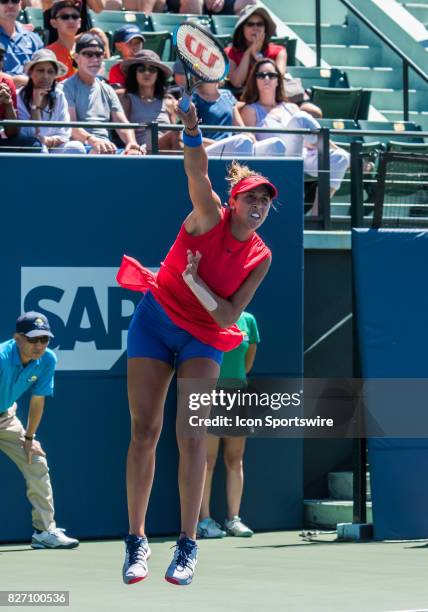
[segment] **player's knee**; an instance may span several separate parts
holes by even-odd
[[[161,426],[156,424],[146,423],[148,422],[135,421],[132,425],[131,443],[136,446],[141,447],[148,448],[155,447],[159,439],[161,431]]]
[[[200,436],[201,437],[184,437],[179,440],[179,446],[180,454],[191,455],[202,453],[200,452],[206,453],[206,443],[204,437]]]

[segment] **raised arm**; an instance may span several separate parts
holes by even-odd
[[[195,106],[191,104],[188,113],[183,113],[177,106],[177,114],[185,126],[183,139],[184,145],[184,167],[188,180],[189,193],[193,207],[193,212],[186,218],[185,227],[188,232],[195,235],[208,231],[218,223],[220,219],[221,200],[213,190],[208,174],[208,158],[202,143]]]

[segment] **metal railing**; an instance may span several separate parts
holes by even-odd
[[[421,78],[428,84],[428,75],[380,30],[357,8],[348,0],[338,0],[354,15],[362,22],[400,58],[402,62],[403,107],[403,117],[404,121],[409,121],[409,67]],[[315,0],[315,5],[316,21],[315,26],[316,48],[316,60],[317,66],[321,67],[322,59],[322,44],[321,21],[321,0]]]
[[[281,129],[229,126],[201,125],[202,133],[219,132],[281,134],[317,135],[318,139],[317,147],[318,153],[318,192],[319,212],[317,216],[306,218],[312,226],[318,229],[329,230],[332,226],[330,199],[330,161],[329,150],[330,138],[334,141],[334,135],[357,137],[372,136],[391,137],[389,139],[428,138],[428,132],[416,131],[408,131],[398,132],[390,130],[344,130],[326,128],[314,129]],[[21,120],[1,120],[0,127],[12,126],[25,127],[67,127],[100,128],[109,130],[118,129],[149,129],[151,133],[152,145],[151,155],[158,155],[162,153],[159,148],[159,132],[165,130],[180,131],[184,128],[180,125],[175,125],[153,122],[149,124],[143,123],[119,123],[111,122],[107,123],[78,121],[72,122]],[[363,191],[363,144],[359,139],[350,144],[351,216],[351,227],[363,227],[364,210]],[[175,153],[180,156],[180,151]]]

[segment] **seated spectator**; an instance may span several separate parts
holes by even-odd
[[[143,12],[161,12],[166,11],[174,13],[215,15],[215,14],[230,15],[239,14],[246,6],[255,4],[256,0],[140,0],[146,7]]]
[[[139,27],[133,24],[128,24],[123,26],[114,32],[113,39],[114,48],[118,51],[119,54],[118,59],[127,60],[135,57],[143,48],[145,40],[144,36]],[[112,66],[108,76],[108,80],[111,85],[119,85],[124,88],[125,84],[125,76],[121,69],[121,64],[119,63]]]
[[[2,72],[3,59],[5,54],[5,48],[0,44],[0,120],[13,120],[17,119],[17,106],[16,89],[13,80],[9,76]],[[36,138],[26,137],[19,134],[19,128],[16,126],[7,126],[0,130],[0,151],[11,152],[16,152],[16,147],[21,150],[25,150],[31,147],[37,152],[41,150],[41,143]]]
[[[26,84],[28,79],[23,73],[23,67],[26,62],[30,60],[34,52],[43,47],[43,43],[39,36],[33,32],[27,30],[16,20],[21,9],[21,5],[20,0],[3,0],[0,3],[0,42],[5,49],[4,60],[4,71],[11,76],[17,88]]]
[[[99,13],[106,9],[122,9],[121,0],[80,0],[80,13],[81,21],[78,33],[83,33],[91,30],[92,26],[93,26],[88,9],[89,8],[96,13]],[[48,33],[48,44],[50,45],[56,41],[58,37],[58,33],[51,21],[52,17],[52,6],[58,2],[62,2],[62,0],[37,0],[42,4],[43,12],[44,28]],[[112,7],[108,5],[112,3]]]
[[[74,58],[77,64],[77,72],[64,82],[64,91],[69,107],[71,121],[91,121],[128,123],[127,119],[117,95],[110,85],[97,78],[104,55],[104,44],[98,36],[90,33],[84,33],[77,42]],[[110,140],[108,130],[101,128],[72,128],[72,138],[81,141],[90,148],[89,152],[93,154],[113,154],[117,152],[117,146]],[[134,131],[130,129],[119,129],[117,131],[121,139],[125,144],[125,154],[141,155],[141,150],[136,141]]]
[[[284,90],[284,81],[275,61],[268,59],[260,59],[254,65],[250,74],[242,96],[245,106],[240,110],[245,125],[258,127],[271,128],[273,132],[277,129],[319,129],[320,125],[313,117],[306,112],[301,110],[294,104],[288,103]],[[271,155],[283,154],[303,157],[305,173],[317,177],[318,169],[317,134],[302,136],[298,134],[278,134],[275,142],[271,147]],[[330,143],[331,195],[337,190],[349,165],[349,154],[333,143]],[[258,133],[254,135],[260,142],[274,135],[268,133]]]
[[[48,49],[41,49],[34,54],[30,62],[25,63],[24,69],[29,78],[28,82],[18,93],[18,118],[23,120],[52,121],[70,122],[70,117],[67,102],[61,89],[56,88],[56,80],[67,73],[67,67],[56,59],[54,52]],[[43,145],[44,153],[86,154],[86,149],[80,141],[70,141],[71,129],[63,127],[53,127],[43,126],[41,127],[23,127],[21,131],[22,135],[37,137]]]
[[[59,61],[66,65],[68,70],[66,75],[57,79],[60,81],[73,75],[77,69],[74,67],[72,54],[74,53],[75,41],[76,35],[80,28],[81,24],[80,8],[81,6],[80,0],[61,0],[53,5],[51,11],[52,16],[50,22],[52,26],[57,32],[58,36],[56,41],[46,47],[53,51]]]
[[[208,125],[231,126],[240,126],[244,127],[245,125],[237,109],[237,100],[229,90],[224,89],[220,89],[218,83],[201,83],[193,95],[193,101],[196,107],[198,116],[203,124]],[[241,133],[233,135],[232,131],[224,132],[206,132],[207,138],[203,139],[208,155],[241,155],[245,156],[254,154],[254,138],[250,135]]]
[[[122,70],[126,77],[125,92],[122,98],[122,103],[126,116],[131,123],[150,123],[156,121],[160,123],[176,123],[175,106],[174,99],[166,93],[166,81],[172,74],[171,70],[153,50],[142,50],[133,58],[126,60],[121,63]],[[174,150],[179,148],[179,132],[165,132],[159,131],[159,148],[165,150]],[[136,130],[136,136],[138,144],[147,146],[147,150],[151,151],[151,134],[149,129]]]
[[[271,37],[276,34],[276,25],[270,13],[266,8],[256,5],[249,6],[242,11],[234,29],[233,41],[231,46],[226,47],[225,51],[229,58],[230,63],[229,78],[233,86],[238,89],[244,85],[251,68],[257,60],[265,57],[274,60],[280,73],[284,75],[286,71],[287,61],[287,53],[284,47],[270,42]]]

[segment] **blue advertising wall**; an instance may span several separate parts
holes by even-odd
[[[129,435],[129,418],[126,391],[126,331],[139,295],[116,286],[115,275],[124,252],[152,267],[157,267],[172,243],[190,207],[182,161],[178,158],[115,158],[2,155],[1,172],[8,182],[3,187],[1,268],[4,276],[0,308],[0,340],[12,336],[17,315],[23,310],[35,309],[47,313],[55,335],[53,346],[59,357],[54,399],[49,399],[38,436],[47,453],[51,471],[58,524],[77,537],[115,537],[127,532],[125,464]],[[262,338],[254,372],[258,375],[281,375],[298,376],[302,374],[302,273],[303,269],[302,164],[299,160],[252,160],[248,163],[268,176],[279,186],[281,207],[271,213],[260,233],[274,253],[270,272],[249,308],[258,320]],[[249,440],[246,456],[246,481],[242,512],[255,529],[283,529],[300,527],[302,510],[302,440]],[[164,427],[157,453],[157,471],[148,514],[148,534],[177,533],[179,526],[175,429],[175,388],[171,389],[167,403]],[[0,452],[3,495],[1,504],[0,541],[27,540],[31,532],[31,509],[25,497],[24,482],[16,467]],[[225,160],[210,160],[210,175],[215,189],[226,201]],[[223,512],[224,485],[220,473],[215,482],[214,511]],[[19,402],[19,417],[26,422],[26,401]]]
[[[426,282],[426,269],[428,258],[428,232],[417,230],[353,230],[352,245],[357,298],[358,326],[363,378],[368,379],[428,379],[426,348],[428,344],[428,286]],[[420,433],[424,438],[375,437],[368,440],[369,463],[373,509],[374,533],[376,539],[416,539],[428,537],[428,523],[426,509],[428,502],[428,487],[425,475],[428,471],[428,441],[425,431],[417,429],[415,436]],[[388,406],[377,398],[389,396],[383,390],[379,395],[379,384],[367,387],[366,405],[371,419],[380,422],[389,411],[391,424],[398,399],[390,398]],[[408,419],[412,418],[412,400],[408,397],[399,409]]]

